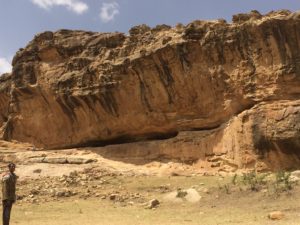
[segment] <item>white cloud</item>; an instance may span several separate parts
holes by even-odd
[[[4,73],[11,72],[12,70],[12,66],[10,62],[5,58],[0,58],[0,75]]]
[[[31,2],[44,9],[48,10],[55,6],[63,6],[72,11],[78,14],[81,14],[88,10],[88,5],[85,3],[79,0],[31,0]]]
[[[100,12],[100,17],[102,21],[106,23],[110,21],[114,20],[115,17],[118,13],[119,15],[119,4],[117,2],[113,2],[111,3],[103,3]]]

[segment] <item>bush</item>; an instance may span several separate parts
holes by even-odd
[[[248,185],[250,186],[250,190],[255,191],[259,191],[262,187],[263,186],[267,183],[265,179],[267,175],[268,174],[258,174],[254,171],[251,172],[246,174],[243,174],[242,179],[243,184],[248,186]]]
[[[274,185],[275,187],[275,192],[277,192],[288,191],[292,189],[292,183],[290,177],[291,179],[291,174],[292,173],[283,171],[279,171],[276,173],[276,177]]]

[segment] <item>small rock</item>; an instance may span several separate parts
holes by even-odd
[[[156,199],[151,199],[153,200],[149,201],[147,206],[145,207],[148,209],[152,209],[158,207],[158,205],[161,203]]]
[[[37,169],[33,170],[33,173],[41,173],[42,170],[40,169]]]
[[[56,191],[56,196],[59,197],[64,197],[65,196],[65,192],[63,191],[58,191],[57,193]]]
[[[115,194],[111,194],[109,197],[110,200],[116,200],[117,195]]]
[[[39,194],[39,191],[35,189],[32,189],[30,192],[31,195],[35,195]]]
[[[51,189],[50,188],[49,193],[51,196],[52,197],[54,197],[56,192],[54,189]]]
[[[68,191],[65,192],[64,196],[66,197],[70,197],[72,194],[72,192],[68,190]]]
[[[179,174],[178,173],[173,171],[173,173],[172,171],[170,175],[173,176],[179,176]]]
[[[280,211],[272,211],[274,212],[270,212],[268,215],[268,218],[272,220],[280,220],[284,218],[284,214]]]
[[[65,177],[61,177],[60,179],[59,177],[59,181],[63,182],[64,181],[67,179]]]
[[[222,162],[212,162],[211,165],[211,167],[220,167],[221,163]]]
[[[210,192],[208,188],[204,188],[203,190],[202,188],[202,192],[207,194],[211,193]]]

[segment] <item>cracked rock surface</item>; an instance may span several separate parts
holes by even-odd
[[[282,10],[261,15],[257,11],[233,16],[233,23],[227,23],[223,20],[209,21],[195,21],[185,26],[181,25],[172,28],[166,25],[160,25],[154,28],[143,25],[133,27],[127,35],[120,33],[102,33],[66,30],[38,34],[25,48],[18,51],[13,60],[13,70],[11,74],[3,74],[0,79],[0,116],[1,132],[4,140],[15,140],[31,143],[38,147],[49,148],[61,148],[91,146],[101,146],[141,141],[133,148],[117,146],[113,148],[135,155],[142,154],[151,155],[153,150],[156,158],[166,158],[195,161],[201,159],[210,158],[212,165],[229,165],[235,168],[255,167],[262,170],[277,167],[292,168],[299,164],[300,130],[300,14]],[[103,147],[106,152],[110,147]]]

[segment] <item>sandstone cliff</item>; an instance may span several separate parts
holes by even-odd
[[[75,146],[98,146],[108,144],[171,138],[151,147],[140,146],[140,151],[148,152],[157,151],[157,157],[175,158],[193,161],[210,157],[209,161],[239,167],[255,167],[259,169],[270,167],[295,167],[299,164],[300,130],[300,14],[286,11],[272,12],[263,16],[256,11],[250,13],[235,15],[231,24],[223,20],[211,21],[195,21],[185,26],[179,24],[173,28],[163,24],[152,29],[145,25],[133,27],[127,35],[120,33],[103,33],[63,30],[38,34],[25,48],[18,51],[13,60],[13,72],[0,77],[0,119],[4,139],[29,142],[43,148],[63,148]]]

